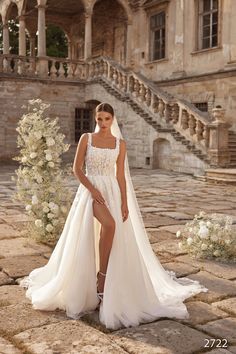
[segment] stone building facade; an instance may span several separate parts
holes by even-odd
[[[236,69],[236,2],[232,0],[52,0],[0,0],[0,19],[3,25],[3,50],[0,56],[0,102],[1,106],[0,135],[0,159],[11,158],[16,152],[16,136],[15,127],[21,113],[21,106],[30,99],[39,97],[51,103],[51,115],[60,117],[61,126],[71,147],[71,159],[81,134],[94,128],[93,108],[99,102],[106,100],[114,105],[118,119],[127,143],[131,167],[154,168],[158,167],[193,173],[200,173],[210,166],[221,167],[236,166],[236,157],[234,156],[236,123],[235,117],[236,95],[235,79]],[[68,58],[50,58],[46,56],[46,24],[58,25],[65,33],[68,41]],[[19,22],[19,55],[15,56],[10,53],[9,28],[8,23],[11,18]],[[30,43],[30,52],[26,53],[26,35]]]

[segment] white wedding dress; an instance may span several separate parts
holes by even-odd
[[[132,196],[127,195],[129,211],[128,219],[123,223],[121,211],[121,195],[115,173],[116,169],[116,162],[119,152],[120,139],[116,138],[116,149],[94,147],[91,143],[91,134],[89,133],[87,149],[85,160],[86,168],[86,175],[92,183],[101,193],[106,200],[106,204],[115,220],[116,224],[115,233],[108,263],[103,300],[99,308],[99,319],[107,328],[114,329],[131,326],[135,326],[141,323],[149,322],[161,317],[180,318],[188,318],[189,316],[183,300],[200,292],[208,290],[196,281],[186,278],[177,279],[174,272],[165,271],[153,251],[143,224],[142,219],[133,204]],[[99,241],[100,225],[93,213],[91,192],[80,183],[61,235],[54,249],[48,262],[45,266],[35,269],[20,282],[20,286],[28,287],[26,295],[32,302],[34,309],[45,310],[54,310],[58,308],[66,311],[67,316],[77,319],[89,312],[94,311],[98,304],[96,285],[96,275],[99,269]]]

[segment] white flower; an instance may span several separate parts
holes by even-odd
[[[47,190],[49,190],[49,192],[54,193],[55,192],[55,188],[51,187]]]
[[[43,223],[41,219],[37,219],[36,221],[35,219],[35,223],[36,227],[42,227],[43,225]]]
[[[213,224],[209,221],[208,220],[206,224],[209,229],[212,225]]]
[[[52,223],[55,227],[58,223],[58,220],[57,219],[53,219],[52,222]]]
[[[226,239],[225,242],[227,245],[231,244],[231,240],[230,239]]]
[[[42,132],[40,131],[38,131],[34,133],[34,135],[38,141],[39,140],[42,138]]]
[[[213,253],[213,255],[217,257],[221,255],[219,254],[221,254],[219,250],[215,250]]]
[[[211,245],[210,243],[209,248],[212,249],[213,247],[212,243]]]
[[[199,237],[202,239],[204,239],[208,237],[209,233],[209,231],[207,227],[202,225],[199,230],[198,233]]]
[[[33,159],[36,157],[37,157],[37,153],[33,152],[30,154],[30,158]]]
[[[192,244],[193,240],[193,238],[192,237],[188,237],[187,240],[187,244],[190,245]]]
[[[55,140],[52,138],[50,137],[46,139],[46,144],[49,146],[53,146],[55,144]]]
[[[48,213],[50,210],[46,205],[44,208],[43,206],[43,211],[44,213]]]
[[[52,155],[48,153],[46,155],[46,160],[48,161],[52,160]]]
[[[183,248],[183,244],[184,243],[180,242],[179,241],[178,246],[181,250]]]
[[[48,213],[47,216],[50,220],[51,219],[54,217],[54,214],[52,213]]]
[[[27,157],[25,156],[23,156],[21,160],[24,164],[25,163],[27,162]]]
[[[205,221],[201,220],[199,223],[200,227],[205,226],[206,226],[206,225]]]
[[[48,203],[46,202],[42,202],[42,206],[44,206],[48,207]]]
[[[201,248],[202,250],[206,250],[208,248],[207,244],[203,243],[201,246]]]
[[[179,229],[176,233],[176,237],[179,238],[181,235],[181,231]]]
[[[38,204],[38,199],[36,195],[33,195],[32,198],[32,204],[35,204],[33,205]]]
[[[53,226],[51,224],[47,224],[46,227],[46,231],[51,232],[53,230]]]
[[[38,175],[36,178],[36,179],[38,183],[42,183],[43,179],[42,176]]]
[[[25,209],[28,211],[32,209],[32,207],[29,203],[28,205],[26,205]]]
[[[38,163],[38,166],[42,166],[44,163],[41,159]]]
[[[63,214],[64,212],[64,215],[67,211],[67,208],[65,206],[61,206],[61,210]]]
[[[190,234],[193,230],[193,228],[191,226],[189,229]]]
[[[213,235],[210,237],[211,241],[215,242],[219,240],[219,238],[215,235]]]
[[[53,202],[50,202],[49,205],[50,209],[53,210],[58,210],[58,208],[59,208],[57,204]]]
[[[55,162],[50,161],[48,164],[49,167],[53,168],[55,166],[54,163]]]

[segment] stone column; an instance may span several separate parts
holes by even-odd
[[[126,66],[129,67],[130,67],[131,63],[132,44],[132,22],[131,24],[128,20],[127,24],[126,33]]]
[[[22,56],[26,56],[26,41],[25,24],[25,18],[24,16],[20,16],[19,19],[19,55]]]
[[[46,6],[44,5],[39,5],[37,6],[38,10],[38,57],[42,57],[46,56],[46,41],[45,16],[45,10]]]
[[[173,71],[173,76],[179,77],[183,75],[184,71],[184,9],[184,1],[182,0],[176,0],[175,19],[175,36],[174,41],[175,49],[173,52],[173,60],[175,68],[174,73]]]
[[[35,51],[36,43],[36,36],[31,34],[29,39],[30,41],[30,55],[31,57],[35,57],[36,53]]]
[[[3,26],[3,54],[9,54],[9,30],[8,25],[6,22]]]
[[[230,155],[228,143],[229,127],[230,129],[231,125],[225,121],[224,116],[225,110],[220,107],[218,109],[217,107],[212,110],[214,119],[215,119],[209,126],[209,150],[208,150],[212,164],[217,167],[227,167],[230,162]]]
[[[92,56],[92,13],[90,12],[86,12],[85,15],[85,35],[84,52],[84,58],[85,60]]]

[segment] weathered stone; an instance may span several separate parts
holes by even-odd
[[[208,336],[196,330],[177,322],[170,320],[161,320],[156,322],[142,325],[135,327],[117,331],[110,335],[112,339],[129,353],[141,354],[145,353],[152,354],[189,354],[193,352],[196,352],[202,349],[204,345],[204,341]]]
[[[0,274],[0,286],[4,285],[11,284],[15,281],[14,280],[8,276],[8,275],[1,271]],[[1,262],[1,258],[0,260]]]
[[[12,256],[25,255],[34,255],[41,254],[43,249],[46,253],[49,249],[49,247],[42,245],[39,246],[41,247],[36,247],[34,242],[30,242],[25,238],[18,237],[20,238],[5,240],[0,240],[0,256],[8,257]]]
[[[206,353],[213,354],[230,354],[233,352],[226,350],[228,349],[219,348],[219,347],[215,349],[210,351],[204,352],[204,353],[208,354]],[[216,342],[215,346],[219,343],[217,342]],[[223,345],[224,345],[224,343],[220,344]],[[209,346],[210,348],[210,343]]]
[[[162,241],[171,240],[175,239],[174,238],[174,235],[172,233],[162,230],[157,229],[159,228],[147,228],[146,230],[148,234],[150,242],[150,243],[154,243]]]
[[[236,297],[232,297],[218,302],[213,303],[212,305],[232,315],[235,315],[236,317]]]
[[[171,241],[163,241],[156,243],[152,244],[152,249],[153,247],[154,252],[158,253],[165,252],[175,255],[186,254],[186,251],[182,250],[178,247],[178,242],[175,240]]]
[[[196,295],[192,298],[209,303],[211,303],[226,297],[232,296],[236,296],[236,287],[234,283],[228,280],[223,279],[216,277],[213,275],[205,271],[201,271],[196,274],[192,274],[188,277],[192,279],[198,281],[207,288],[209,289],[209,291],[204,293],[203,292]]]
[[[30,303],[30,301],[25,295],[25,289],[17,285],[6,285],[0,287],[0,306],[6,306],[23,303]]]
[[[205,270],[210,273],[222,278],[229,279],[235,279],[236,277],[236,264],[223,262],[219,262],[214,260],[202,259],[204,260],[195,259],[191,258],[187,255],[182,256],[182,255],[177,258],[178,261],[185,263],[190,264],[201,269],[201,270]]]
[[[37,328],[33,328],[18,334],[13,337],[20,343],[24,344],[26,348],[36,354],[55,353],[72,353],[70,354],[83,353],[122,354],[127,353],[119,345],[115,343],[107,336],[103,333],[87,325],[81,321],[70,320],[52,324]]]
[[[13,334],[18,333],[27,329],[44,325],[51,323],[57,322],[68,319],[63,311],[42,311],[33,309],[32,304],[26,303],[19,303],[21,304],[16,304],[0,308],[0,331],[2,330],[9,335]]]
[[[19,231],[16,230],[11,226],[7,224],[0,224],[0,240],[3,239],[12,237],[16,237],[19,236]]]
[[[163,226],[159,227],[159,230],[164,230],[174,234],[177,234],[175,233],[179,230],[182,231],[184,227],[185,226],[181,224],[181,225],[179,224],[177,225]]]
[[[200,301],[190,301],[186,303],[187,308],[190,315],[190,318],[181,320],[178,320],[183,323],[188,323],[192,325],[200,324],[204,324],[210,321],[212,321],[221,318],[228,317],[228,314],[223,311],[219,310],[216,309],[211,306],[210,305]]]
[[[164,216],[167,216],[173,218],[177,220],[186,220],[186,222],[191,219],[193,218],[189,215],[185,213],[182,213],[174,211],[173,212],[167,211],[169,212],[161,212],[160,214]]]
[[[22,354],[22,352],[18,349],[11,343],[7,340],[1,337],[0,338],[0,353],[3,354]]]
[[[178,262],[171,262],[169,263],[165,263],[164,267],[167,271],[168,270],[176,272],[176,276],[178,277],[182,277],[186,276],[190,274],[197,273],[199,270],[199,268],[193,267],[193,266]]]
[[[29,274],[34,268],[38,268],[43,266],[47,263],[47,259],[44,257],[36,255],[31,255],[33,256],[23,256],[9,257],[0,259],[0,266],[9,276],[13,278],[17,278],[22,277]]]
[[[223,318],[225,319],[221,319],[214,321],[210,322],[204,325],[197,325],[198,330],[203,330],[208,333],[208,334],[218,338],[223,338],[227,339],[228,342],[236,344],[236,330],[235,332],[236,324],[236,318]]]

